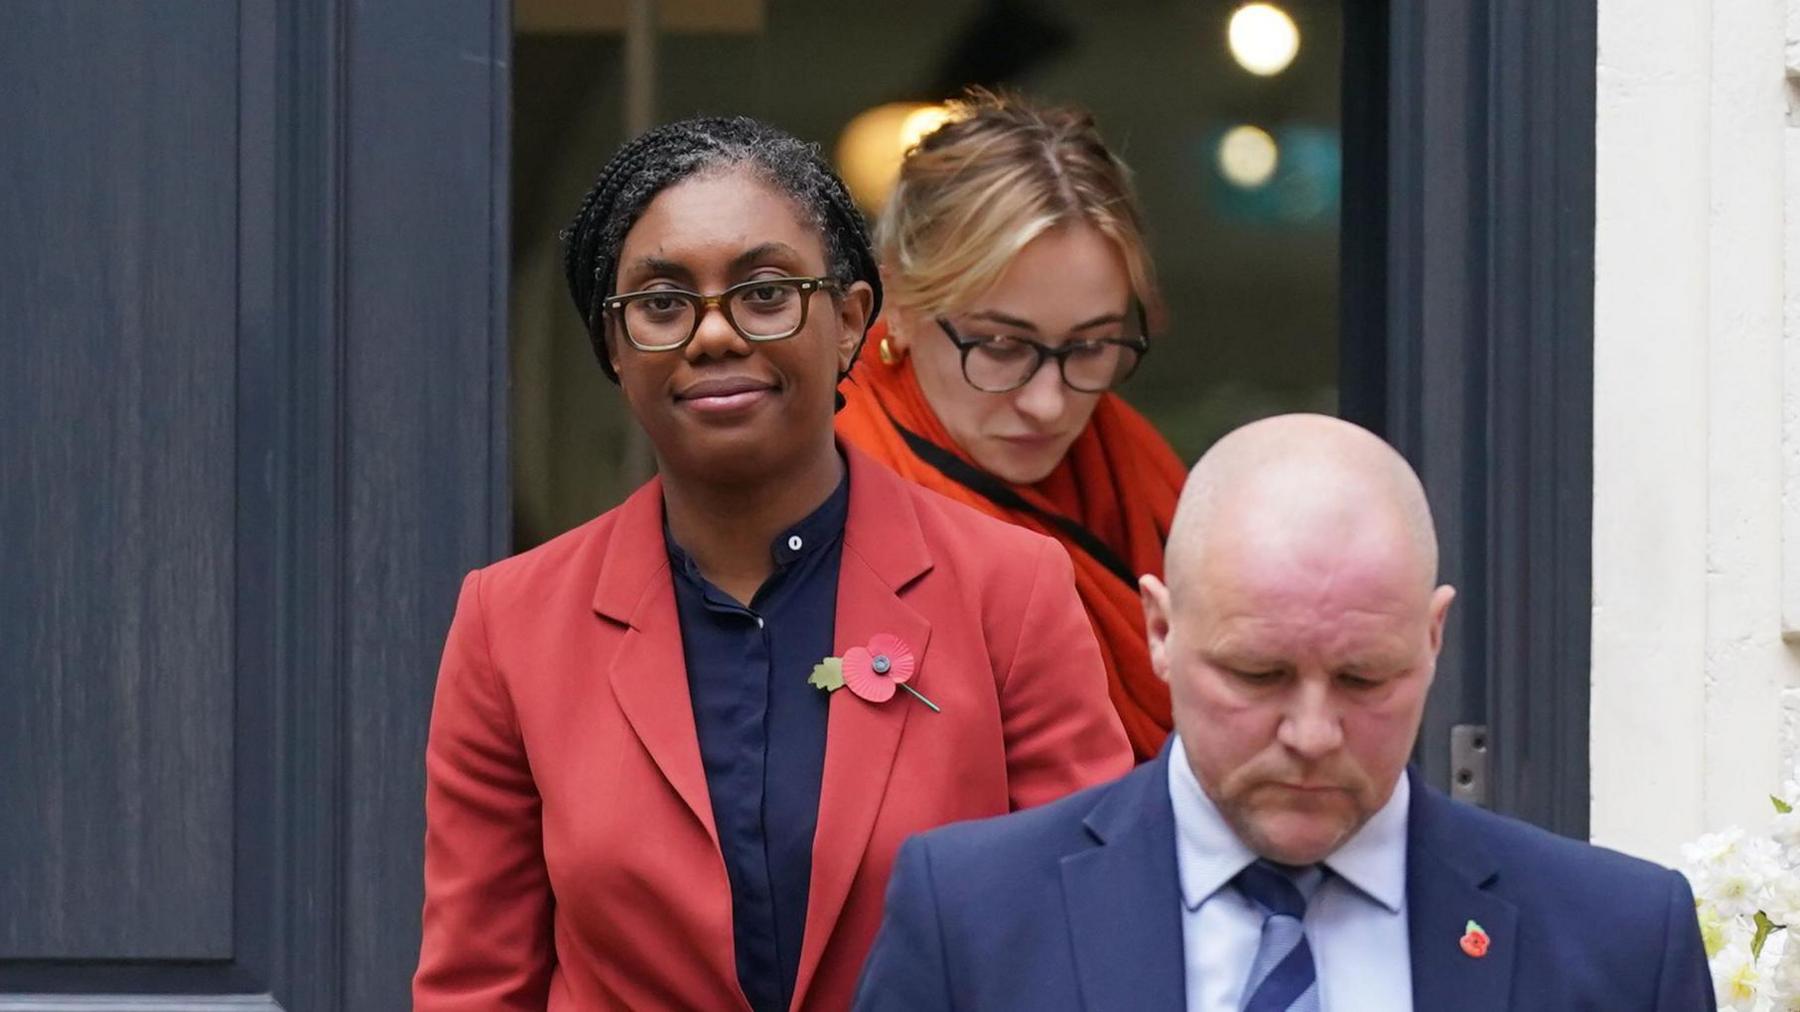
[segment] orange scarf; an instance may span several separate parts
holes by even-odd
[[[909,357],[892,366],[881,362],[876,351],[886,327],[876,325],[850,380],[841,387],[847,402],[836,421],[840,436],[888,465],[904,477],[983,512],[1058,539],[1067,548],[1074,563],[1076,588],[1092,623],[1107,669],[1109,693],[1140,762],[1157,755],[1172,725],[1168,689],[1151,669],[1138,590],[1115,570],[1121,564],[1132,573],[1162,575],[1164,545],[1186,469],[1150,423],[1113,393],[1101,396],[1089,423],[1051,474],[1033,486],[1016,485],[982,472],[986,482],[1026,504],[1003,505],[946,474],[910,446],[901,428],[941,448],[972,469],[974,463],[955,444],[920,390]],[[1040,514],[1062,516],[1097,539],[1099,557],[1063,526]]]

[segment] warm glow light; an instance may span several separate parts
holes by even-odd
[[[951,117],[950,110],[941,105],[929,104],[916,108],[909,112],[902,124],[900,134],[903,154],[926,136],[949,121]]]
[[[854,198],[866,209],[876,211],[885,203],[895,183],[904,154],[925,136],[949,120],[951,113],[943,105],[916,103],[890,103],[863,112],[850,121],[841,133],[835,152],[838,168]]]
[[[1230,18],[1228,33],[1230,50],[1238,63],[1251,73],[1263,76],[1270,76],[1281,72],[1293,62],[1300,44],[1299,31],[1294,21],[1285,11],[1271,3],[1257,2],[1243,5]]]
[[[1217,160],[1220,173],[1230,183],[1248,190],[1262,186],[1272,177],[1279,163],[1279,149],[1274,139],[1267,131],[1252,125],[1240,125],[1227,130],[1218,145]]]

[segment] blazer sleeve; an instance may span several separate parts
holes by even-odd
[[[479,570],[465,579],[448,636],[438,680],[426,752],[425,892],[420,959],[412,987],[415,1012],[545,1009],[553,964],[551,895],[542,851],[540,803],[511,705],[490,659]]]
[[[906,840],[899,849],[889,881],[882,923],[859,980],[853,1006],[854,1012],[948,1012],[953,1007],[944,945],[927,844],[917,836]]]
[[[1000,694],[1011,807],[1016,810],[1042,804],[1127,773],[1132,767],[1132,749],[1108,696],[1104,663],[1088,617],[1075,590],[1073,567],[1065,549],[1052,539],[1041,539],[1031,580],[1020,614],[1017,639],[1000,674]]]
[[[1671,871],[1665,943],[1659,982],[1657,1012],[1714,1012],[1716,1006],[1711,974],[1701,935],[1692,892],[1685,878]]]

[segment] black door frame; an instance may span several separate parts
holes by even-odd
[[[424,740],[440,651],[462,573],[507,553],[510,525],[505,428],[511,0],[445,4],[428,0],[238,0],[238,51],[217,54],[237,67],[238,309],[234,387],[236,464],[232,809],[231,914],[229,956],[201,959],[0,959],[0,1012],[176,1011],[262,1012],[408,1008],[419,937]],[[46,31],[77,33],[108,6],[88,4],[37,20]],[[167,3],[153,16],[180,19],[184,4]],[[29,37],[15,50],[31,74]],[[0,831],[0,846],[33,846]],[[45,81],[68,69],[42,67]]]
[[[1444,577],[1460,591],[1416,756],[1430,780],[1444,786],[1451,781],[1450,727],[1463,723],[1487,727],[1487,795],[1493,807],[1579,839],[1588,836],[1592,510],[1594,135],[1597,13],[1594,4],[1540,4],[1517,0],[1363,0],[1346,6],[1342,390],[1344,415],[1384,434],[1418,466],[1435,507]]]

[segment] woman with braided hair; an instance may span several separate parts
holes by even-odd
[[[986,513],[1060,540],[1074,560],[1076,586],[1101,646],[1111,698],[1140,761],[1158,753],[1172,725],[1168,688],[1152,671],[1137,583],[1141,574],[1161,575],[1164,545],[1186,467],[1151,425],[1113,392],[1150,350],[1150,329],[1160,315],[1160,300],[1128,169],[1104,144],[1089,113],[976,90],[953,107],[950,122],[925,137],[906,157],[878,228],[877,243],[891,304],[847,390],[848,405],[837,420],[841,436],[910,479]]]
[[[426,759],[426,897],[415,1009],[845,1009],[880,916],[888,871],[901,840],[920,829],[1042,803],[1125,771],[1130,748],[1106,697],[1104,669],[1061,546],[912,485],[833,437],[836,391],[881,303],[881,283],[860,214],[814,148],[752,119],[698,119],[655,129],[629,143],[606,165],[564,236],[569,287],[602,365],[648,437],[660,474],[617,508],[540,547],[466,578],[440,668]]]

